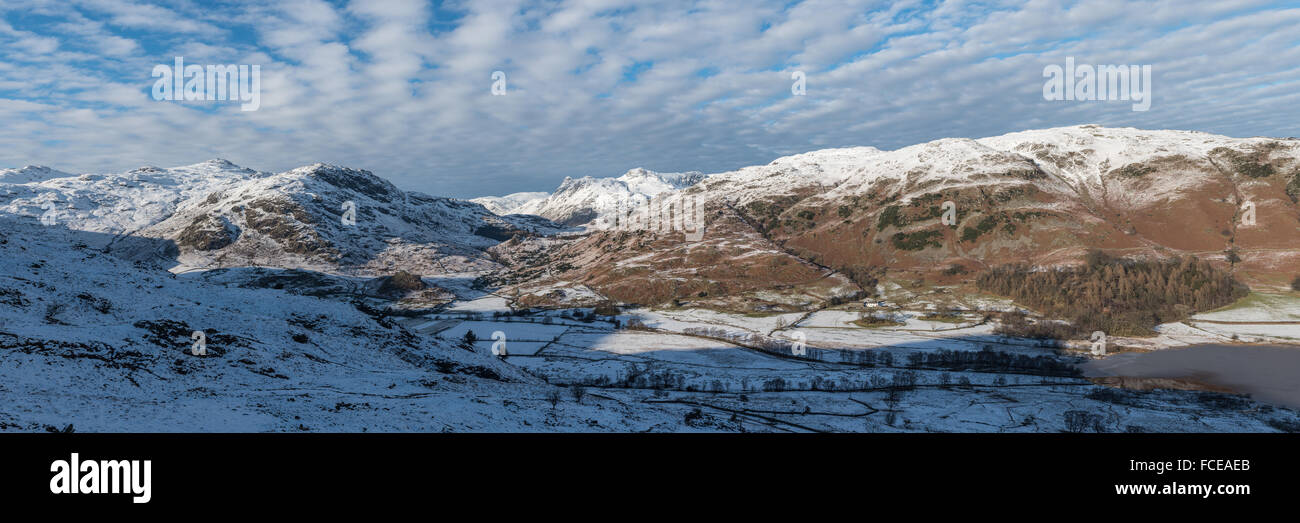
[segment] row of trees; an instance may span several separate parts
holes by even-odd
[[[975,282],[982,291],[1010,297],[1050,317],[1067,319],[1077,335],[1099,330],[1114,335],[1147,335],[1155,325],[1183,319],[1193,313],[1226,306],[1245,296],[1249,289],[1209,263],[1193,257],[1181,257],[1157,261],[1144,261],[1113,258],[1097,251],[1089,252],[1085,267],[1038,270],[1022,265],[1006,266],[983,272]]]
[[[992,372],[1024,373],[1043,376],[1074,377],[1080,374],[1079,369],[1070,361],[1061,359],[1051,355],[1039,355],[1015,354],[993,350],[991,346],[984,346],[981,351],[942,350],[919,352],[913,352],[908,355],[907,366],[915,368],[943,369]]]

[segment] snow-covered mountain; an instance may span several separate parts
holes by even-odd
[[[50,179],[70,176],[69,174],[51,168],[46,166],[34,165],[30,165],[17,169],[0,169],[0,183],[25,183],[38,182]]]
[[[482,250],[514,235],[555,231],[554,225],[541,218],[528,216],[498,217],[479,204],[403,191],[368,171],[318,164],[274,174],[239,167],[223,159],[168,169],[145,167],[118,174],[84,174],[24,183],[0,183],[0,213],[43,218],[70,229],[100,233],[105,246],[144,256],[160,254],[152,251],[162,246],[164,256],[176,258],[182,265],[208,268],[252,265],[386,273],[404,269],[418,273],[481,269],[493,266]],[[170,244],[136,240],[144,238],[170,240]]]
[[[780,158],[768,164],[710,175],[679,191],[705,203],[706,231],[703,241],[627,239],[617,235],[599,235],[562,245],[549,258],[565,260],[576,269],[556,277],[593,284],[600,291],[634,303],[657,303],[667,298],[806,285],[810,274],[777,270],[809,263],[866,282],[883,271],[930,281],[954,281],[985,268],[1011,262],[1050,265],[1076,263],[1090,247],[1154,259],[1189,253],[1234,270],[1243,281],[1276,286],[1294,275],[1300,255],[1300,139],[1236,138],[1196,132],[1103,127],[1087,125],[1022,132],[980,139],[952,138],[886,151],[868,147],[822,150]],[[953,223],[943,223],[951,201]]]
[[[520,192],[498,197],[492,196],[475,198],[468,200],[482,205],[490,211],[499,215],[515,214],[516,209],[537,200],[541,200],[546,198],[551,194],[546,192]]]
[[[369,172],[322,164],[315,164],[219,190],[186,202],[171,217],[141,232],[146,236],[169,238],[177,242],[183,263],[194,266],[266,265],[327,270],[333,265],[361,268],[380,274],[404,269],[415,273],[448,272],[492,266],[482,251],[516,234],[547,232],[555,229],[543,220],[525,216],[499,217],[475,203],[403,191]]]
[[[121,173],[87,174],[74,175],[55,172],[61,176],[23,182],[0,181],[0,213],[33,216],[43,216],[72,229],[119,235],[130,234],[161,221],[173,214],[182,202],[208,194],[217,189],[265,177],[271,174],[240,167],[225,160],[217,159],[197,164],[166,169],[150,166],[142,167]]]
[[[566,177],[554,192],[542,198],[513,198],[520,194],[533,195],[538,193],[520,193],[500,198],[520,201],[518,205],[503,209],[509,214],[530,214],[544,217],[566,226],[586,225],[600,218],[617,212],[621,204],[625,209],[632,204],[665,192],[691,186],[706,178],[701,172],[662,173],[636,168],[618,177],[608,178],[596,178],[588,176],[580,178]],[[489,197],[488,201],[496,201]]]

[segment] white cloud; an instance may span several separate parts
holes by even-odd
[[[215,32],[218,28],[206,22],[178,12],[173,9],[155,4],[125,0],[74,0],[75,5],[86,10],[108,15],[108,23],[115,26],[165,32],[192,33]],[[188,2],[169,2],[170,5],[183,4]]]
[[[218,155],[255,168],[280,170],[319,160],[368,168],[410,189],[459,196],[551,189],[564,175],[613,175],[639,165],[658,170],[725,170],[819,147],[857,145],[895,147],[946,136],[984,136],[1028,128],[1081,123],[1188,128],[1239,135],[1293,135],[1300,81],[1300,53],[1294,31],[1300,11],[1262,2],[1081,0],[1073,3],[951,0],[937,3],[834,0],[781,1],[665,0],[480,0],[442,3],[356,1],[343,5],[317,0],[202,6],[189,0],[155,3],[120,0],[79,0],[71,4],[19,1],[0,23],[0,114],[16,121],[0,134],[0,165],[46,162],[64,170],[117,170],[145,164],[185,164]],[[244,114],[234,105],[190,106],[147,99],[151,64],[169,63],[173,53],[216,63],[261,64],[264,92],[260,111]],[[1155,102],[1145,114],[1132,112],[1127,104],[1046,102],[1041,98],[1041,69],[1068,56],[1090,63],[1153,64],[1156,78]],[[14,28],[7,20],[38,12],[62,22]],[[808,96],[790,96],[791,70],[807,72]],[[491,72],[507,72],[508,95],[491,96]]]

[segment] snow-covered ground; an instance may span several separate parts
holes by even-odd
[[[1237,341],[1248,343],[1268,343],[1279,342],[1300,343],[1300,324],[1221,324],[1192,321],[1192,326],[1215,335]]]
[[[486,353],[466,351],[441,338],[412,331],[387,318],[373,316],[346,302],[171,274],[162,267],[129,262],[88,247],[95,233],[42,226],[27,218],[2,217],[0,244],[0,431],[64,430],[129,432],[359,431],[602,431],[697,430],[682,421],[689,408],[592,397],[576,402],[566,392]],[[203,331],[202,347],[194,336]]]
[[[802,317],[803,313],[793,313],[762,315],[742,315],[730,314],[704,309],[659,310],[645,309],[630,311],[633,316],[640,318],[647,326],[680,332],[689,327],[732,327],[739,331],[759,333],[766,333],[786,326]]]
[[[1033,342],[992,335],[991,325],[960,326],[944,331],[817,326],[856,318],[856,312],[828,310],[813,314],[747,315],[697,309],[641,309],[629,310],[617,317],[622,325],[636,318],[649,330],[625,330],[605,321],[572,320],[572,311],[586,316],[590,309],[465,320],[462,312],[450,311],[404,321],[439,324],[441,338],[458,341],[470,329],[478,336],[474,351],[490,355],[491,332],[509,333],[505,361],[547,382],[564,386],[587,398],[606,398],[691,408],[688,425],[701,430],[792,431],[980,431],[1027,432],[1078,429],[1065,420],[1087,420],[1087,430],[1122,431],[1273,431],[1294,419],[1294,412],[1266,404],[1255,409],[1215,409],[1218,404],[1252,404],[1249,399],[1197,391],[1134,391],[1098,385],[1079,377],[1021,369],[939,368],[911,363],[914,354],[952,351],[1060,361],[1071,360]],[[790,339],[793,332],[805,333],[808,351],[804,354],[756,349],[749,345],[776,329],[773,339]]]
[[[1194,320],[1199,320],[1233,322],[1276,322],[1287,321],[1300,323],[1300,293],[1280,294],[1254,293],[1233,305],[1217,310],[1192,316]]]
[[[1194,315],[1186,321],[1157,325],[1158,336],[1143,338],[1114,338],[1115,342],[1129,347],[1153,350],[1184,347],[1194,345],[1232,343],[1253,343],[1279,345],[1300,345],[1300,293],[1286,294],[1253,293],[1233,305],[1214,311]]]

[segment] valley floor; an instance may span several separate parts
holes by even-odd
[[[623,325],[635,318],[646,326],[637,330],[619,329],[607,321],[587,319],[588,308],[513,316],[502,297],[486,294],[476,297],[465,287],[458,293],[467,297],[441,313],[403,320],[409,327],[451,340],[463,339],[467,330],[476,333],[476,350],[488,353],[503,340],[506,362],[583,396],[631,404],[688,406],[687,425],[708,430],[852,432],[1002,432],[1083,431],[1234,432],[1274,431],[1294,426],[1296,414],[1279,405],[1262,405],[1242,396],[1212,391],[1167,390],[1143,391],[1111,388],[1079,376],[1030,369],[948,368],[921,362],[919,354],[954,351],[995,353],[1054,361],[1079,362],[1080,357],[1061,354],[1034,341],[994,336],[991,325],[975,320],[920,321],[925,311],[899,311],[900,325],[868,329],[851,324],[858,312],[828,309],[811,314],[741,315],[694,309],[627,311],[616,319]],[[772,340],[800,339],[807,341],[801,355]]]
[[[383,315],[348,296],[320,296],[251,284],[265,279],[268,270],[173,274],[159,268],[129,263],[81,246],[76,230],[57,235],[15,224],[0,251],[0,431],[174,432],[335,431],[354,432],[731,431],[760,432],[1133,432],[1264,432],[1300,429],[1295,411],[1224,392],[1184,390],[1137,391],[1103,386],[1073,371],[1081,356],[998,335],[975,312],[944,316],[885,303],[886,325],[863,327],[860,313],[843,308],[791,314],[729,314],[693,308],[624,310],[618,317],[596,317],[591,309],[512,312],[505,298],[478,287],[473,272],[430,276],[425,281],[455,294],[455,300],[433,312],[401,317]],[[1254,311],[1214,312],[1207,320],[1250,320]],[[206,332],[206,353],[196,354],[195,331]]]

